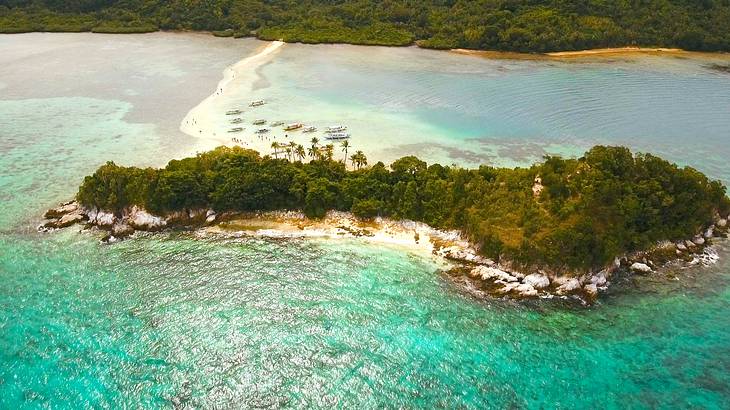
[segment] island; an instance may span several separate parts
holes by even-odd
[[[239,147],[223,147],[180,160],[172,160],[163,169],[124,167],[108,162],[82,182],[75,200],[45,213],[49,220],[38,228],[47,231],[81,223],[109,232],[103,240],[112,242],[140,230],[151,231],[179,227],[197,227],[234,221],[256,212],[300,211],[306,219],[319,220],[331,212],[340,212],[360,221],[405,220],[424,224],[434,231],[456,230],[469,246],[453,246],[455,242],[433,235],[433,253],[457,261],[491,293],[528,297],[578,293],[590,300],[606,287],[611,275],[620,270],[647,273],[670,261],[694,259],[713,238],[727,235],[730,200],[722,183],[710,179],[692,167],[681,167],[650,154],[634,154],[625,147],[596,146],[576,160],[547,155],[542,162],[527,168],[504,169],[487,166],[471,169],[427,163],[409,155],[386,166],[381,161],[369,167],[363,153],[352,154],[350,166],[333,158],[331,146],[320,148],[315,140],[308,150],[312,158],[306,163],[304,155],[276,158]],[[368,230],[348,225],[341,233],[368,234]],[[415,229],[413,241],[423,240]]]
[[[281,0],[251,1],[212,0],[203,2],[149,0],[145,1],[73,1],[40,0],[31,2],[13,1],[0,3],[0,33],[44,31],[67,32],[90,31],[104,33],[136,33],[163,30],[184,30],[209,31],[218,36],[253,36],[266,40],[312,43],[341,43],[400,46],[415,44],[426,48],[495,50],[537,53],[631,46],[678,48],[699,51],[730,51],[730,4],[720,1],[690,1],[646,0],[641,2],[516,0],[447,2],[431,0],[370,1],[364,0],[291,2]]]

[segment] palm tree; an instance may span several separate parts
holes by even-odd
[[[295,151],[296,155],[299,157],[300,161],[304,159],[306,155],[306,153],[304,147],[301,145],[297,145]]]
[[[275,150],[274,151],[275,158],[279,159],[278,158],[278,150],[280,146],[280,145],[277,141],[273,142],[272,141],[271,148]]]
[[[308,153],[311,158],[313,159],[317,159],[319,156],[320,155],[319,148],[314,145],[308,149]]]
[[[329,144],[325,146],[325,154],[328,161],[332,161],[333,159],[334,144]]]
[[[344,140],[341,144],[342,150],[344,153],[344,158],[345,162],[346,162],[348,155],[348,150],[350,146],[349,142],[348,140]]]
[[[285,149],[286,155],[287,155],[287,159],[291,162],[292,162],[292,157],[291,159],[292,151],[291,147],[287,146]]]
[[[367,159],[363,152],[358,150],[357,152],[350,157],[350,159],[352,162],[353,166],[356,166],[358,170],[359,169],[363,166],[367,166]]]
[[[317,137],[313,137],[311,140],[312,147],[315,148],[316,148],[319,142],[319,139]]]

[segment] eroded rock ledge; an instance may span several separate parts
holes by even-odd
[[[729,229],[728,217],[716,215],[714,223],[692,238],[675,242],[661,242],[648,250],[616,258],[612,264],[596,272],[564,272],[536,267],[517,267],[503,261],[499,263],[480,255],[475,247],[462,239],[456,231],[444,232],[410,221],[391,221],[379,220],[377,229],[388,234],[400,229],[401,240],[405,233],[409,240],[422,245],[427,242],[427,249],[433,254],[456,263],[456,267],[451,271],[466,275],[482,290],[491,295],[515,299],[569,297],[588,303],[594,302],[600,293],[607,290],[612,278],[619,273],[638,274],[650,274],[670,262],[681,261],[690,264],[699,263],[713,239],[726,237]],[[78,224],[106,231],[103,242],[112,243],[132,235],[136,231],[154,232],[169,228],[196,228],[215,225],[225,227],[228,222],[243,217],[240,213],[218,213],[209,209],[194,209],[172,212],[162,216],[152,214],[136,206],[114,213],[94,208],[90,209],[72,201],[49,210],[43,216],[48,220],[38,227],[38,231],[50,231]],[[375,236],[372,227],[365,227],[351,214],[338,213],[333,220],[323,224],[328,227],[333,235],[371,238]],[[304,230],[301,221],[305,217],[295,212],[276,213],[280,222],[296,229]]]

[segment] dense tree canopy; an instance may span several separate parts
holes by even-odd
[[[538,52],[632,45],[678,47],[693,50],[730,50],[730,0],[447,0],[100,0],[0,0],[0,32],[57,31],[141,32],[162,29],[210,30],[219,35],[256,36],[262,38],[313,43],[336,42],[363,44],[406,45],[417,41],[420,46],[439,48],[466,48]]]
[[[119,212],[130,205],[138,205],[157,213],[192,208],[211,207],[217,211],[246,211],[300,209],[312,217],[321,217],[330,209],[348,211],[362,217],[385,216],[422,221],[435,227],[461,230],[491,258],[506,258],[519,264],[575,269],[601,267],[623,252],[645,249],[659,240],[672,240],[690,237],[712,222],[715,214],[730,212],[730,204],[723,185],[688,167],[682,168],[649,154],[634,155],[626,148],[597,146],[578,159],[546,157],[544,162],[528,168],[502,169],[485,166],[475,169],[429,165],[415,157],[403,157],[387,167],[379,162],[371,167],[348,171],[343,163],[321,157],[308,163],[259,156],[257,152],[240,148],[221,148],[190,158],[172,161],[163,169],[145,169],[121,167],[109,162],[84,180],[76,198],[83,204]]]

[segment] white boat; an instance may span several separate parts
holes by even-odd
[[[299,129],[303,127],[303,124],[299,123],[293,123],[288,125],[283,129],[286,131],[291,131]]]
[[[334,126],[330,126],[326,128],[325,132],[330,133],[339,133],[343,132],[347,130],[347,126],[340,125],[336,125]]]
[[[325,136],[325,139],[330,140],[343,140],[348,139],[352,136],[348,133],[339,132],[337,133],[332,133],[328,135]]]
[[[270,129],[266,128],[261,128],[256,131],[257,134],[262,134],[270,132]]]
[[[244,111],[237,109],[233,110],[230,110],[226,112],[226,115],[237,115],[242,113]]]
[[[265,104],[265,101],[263,100],[255,100],[250,103],[250,106],[253,107],[261,106]]]
[[[240,127],[236,127],[229,130],[228,131],[229,133],[233,133],[240,132],[244,130],[245,129]]]
[[[277,121],[270,124],[273,127],[281,126],[285,124],[284,123],[283,121]]]
[[[258,119],[254,121],[253,120],[253,125],[262,125],[266,123],[266,120],[264,119]]]
[[[303,130],[304,133],[308,133],[317,131],[317,128],[313,126],[308,126],[303,129]]]
[[[238,124],[243,122],[243,119],[241,118],[236,118],[232,120],[229,122],[232,124]]]

